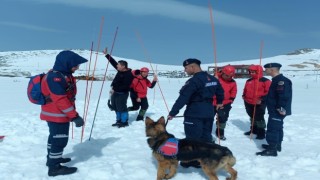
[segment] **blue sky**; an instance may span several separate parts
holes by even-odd
[[[261,42],[264,44],[262,54],[262,58],[288,53],[301,48],[319,48],[320,42],[320,9],[320,0],[268,0],[263,1],[253,0],[210,0],[213,9],[214,31],[215,42],[212,36],[212,27],[210,21],[210,14],[208,6],[208,0],[1,0],[0,13],[0,51],[40,50],[45,49],[90,49],[92,40],[94,44],[94,50],[97,50],[101,20],[104,16],[104,22],[100,50],[106,47],[111,48],[113,38],[117,27],[119,28],[113,55],[150,62],[165,64],[181,64],[185,58],[198,58],[204,63],[213,63],[215,55],[218,62],[253,59],[259,59]],[[216,54],[214,50],[213,41],[216,43]]]

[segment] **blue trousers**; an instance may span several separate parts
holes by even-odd
[[[47,154],[48,168],[53,167],[59,164],[59,158],[62,158],[63,151],[66,146],[68,142],[69,129],[70,123],[61,123],[47,122],[49,129],[49,135],[47,145],[48,156]]]
[[[269,145],[275,145],[280,144],[282,143],[284,134],[283,133],[283,121],[285,117],[286,116],[276,115],[269,114],[268,122],[267,124],[266,141],[267,141]]]
[[[200,141],[205,142],[212,142],[213,140],[213,138],[211,134],[212,130],[212,119],[214,118],[195,118],[185,117],[184,122],[184,128],[185,134],[187,139],[191,139]]]

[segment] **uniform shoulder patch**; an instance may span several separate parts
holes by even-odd
[[[280,81],[279,80],[278,85],[284,85],[284,81]]]

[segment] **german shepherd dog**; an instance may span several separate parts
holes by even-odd
[[[176,173],[178,165],[178,161],[188,162],[197,160],[196,161],[200,162],[201,167],[204,172],[209,178],[211,180],[218,180],[216,172],[221,169],[225,169],[228,173],[232,176],[225,179],[229,180],[236,180],[237,176],[237,171],[231,167],[235,166],[236,160],[231,151],[226,147],[221,146],[213,143],[207,143],[193,140],[183,139],[178,139],[177,152],[175,156],[169,157],[160,151],[159,150],[167,140],[175,137],[166,131],[165,119],[162,117],[156,122],[148,117],[147,116],[145,121],[146,129],[146,136],[149,137],[147,141],[150,147],[153,151],[154,158],[158,161],[157,180],[168,179],[172,178]]]

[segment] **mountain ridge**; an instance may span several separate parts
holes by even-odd
[[[0,76],[6,76],[13,77],[18,76],[27,77],[36,74],[49,71],[53,66],[56,55],[63,50],[34,50],[32,51],[14,51],[0,52]],[[292,75],[297,74],[294,72],[303,71],[319,71],[320,67],[320,49],[303,48],[287,54],[285,55],[280,55],[261,59],[261,65],[271,62],[277,62],[283,64],[282,70],[287,72]],[[179,65],[169,65],[142,61],[126,58],[114,56],[115,60],[120,60],[120,59],[128,61],[129,67],[133,69],[139,69],[142,67],[148,67],[152,72],[156,71],[157,73],[162,72],[171,72],[176,71],[183,72],[183,67]],[[91,66],[91,72],[95,65],[95,76],[103,77],[108,64],[107,75],[110,76],[114,75],[116,71],[109,63],[109,66],[103,53],[92,52],[90,68]],[[252,59],[250,60],[243,60],[217,63],[217,66],[223,66],[229,64],[233,65],[254,64],[260,64],[260,59]],[[91,52],[89,50],[75,49],[73,51],[90,60],[90,56]],[[81,76],[86,75],[86,70],[88,67],[89,63],[86,63],[77,73],[76,75]],[[215,66],[213,64],[202,64],[201,66],[203,70],[207,70],[209,66]]]

